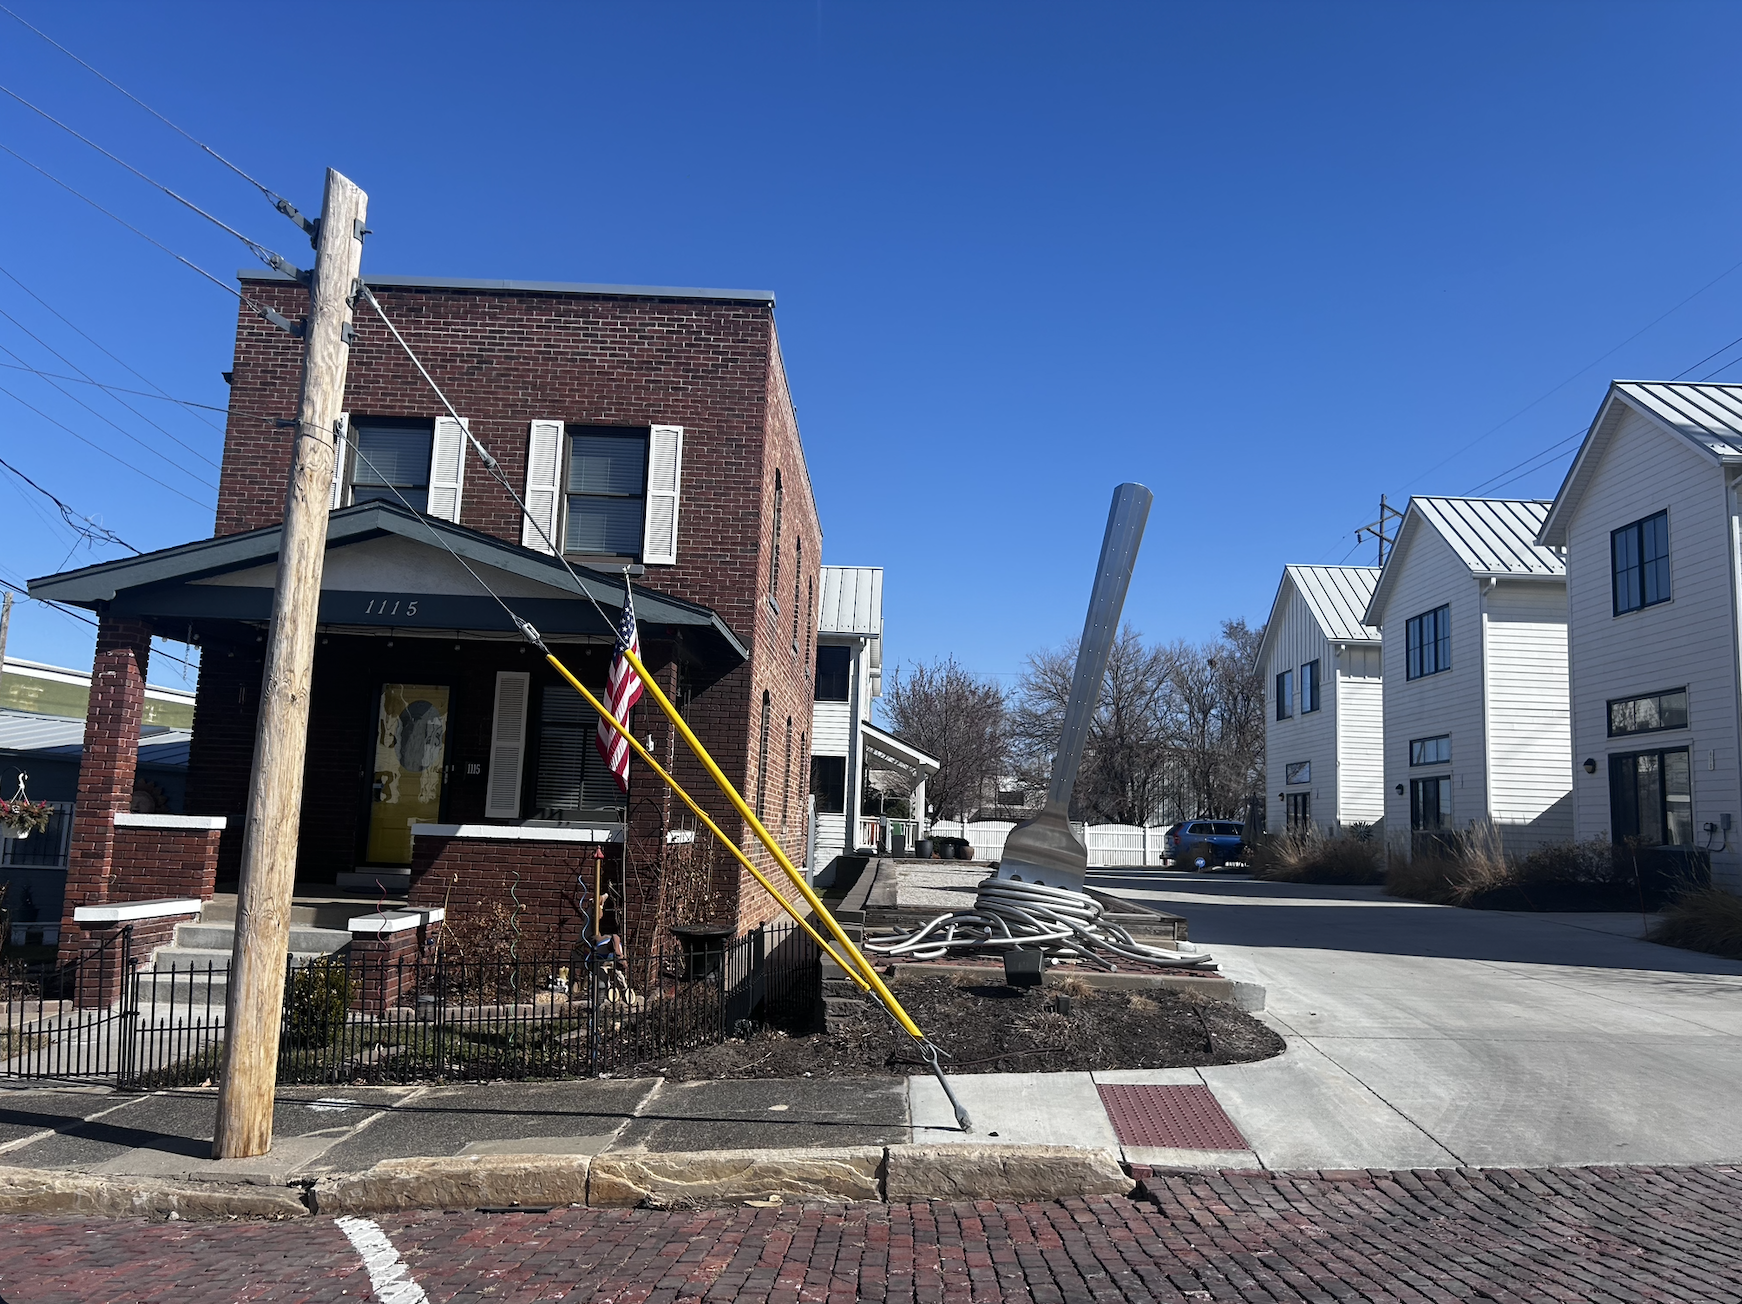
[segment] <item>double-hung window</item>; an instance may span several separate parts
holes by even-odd
[[[646,496],[647,430],[597,427],[570,427],[566,485],[566,525],[563,545],[566,553],[597,556],[637,558],[641,551]]]
[[[1406,678],[1411,680],[1449,670],[1451,666],[1451,654],[1449,605],[1443,605],[1435,609],[1409,619],[1406,623]]]
[[[1693,845],[1690,760],[1688,748],[1610,755],[1609,766],[1612,831],[1615,843],[1632,841],[1644,846]]]
[[[633,563],[675,565],[684,428],[676,426],[622,427],[587,425],[552,419],[530,421],[521,545],[548,553],[555,543],[566,554],[607,567]]]
[[[1672,596],[1668,531],[1668,511],[1664,510],[1612,532],[1613,611],[1616,616],[1670,600]]]
[[[430,420],[358,417],[351,421],[348,434],[350,445],[350,500],[352,504],[380,500],[405,504],[422,513],[428,506],[434,422]]]
[[[1301,682],[1301,709],[1302,715],[1320,710],[1320,662],[1316,659],[1303,664],[1300,668]]]
[[[1281,720],[1292,718],[1293,712],[1293,670],[1280,672],[1275,678],[1276,696],[1276,719]]]
[[[843,814],[845,810],[846,757],[813,755],[811,759],[811,792],[816,801],[817,814]]]
[[[816,671],[814,694],[816,701],[845,702],[849,700],[852,659],[851,649],[843,645],[823,644],[816,649]]]

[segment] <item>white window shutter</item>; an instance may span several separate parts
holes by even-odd
[[[515,819],[519,817],[525,737],[529,700],[530,672],[505,672],[496,675],[493,726],[485,812],[487,818]]]
[[[341,413],[338,419],[335,432],[335,451],[330,508],[336,510],[347,505],[348,491],[348,458],[349,450],[348,427],[348,413]]]
[[[647,564],[675,564],[677,559],[678,522],[683,436],[682,426],[654,425],[650,433],[649,464],[642,561]]]
[[[526,482],[524,492],[526,516],[522,523],[522,547],[547,553],[554,552],[552,545],[560,543],[557,533],[560,496],[559,472],[563,439],[564,422],[555,420],[534,420],[530,424]]]
[[[428,515],[458,523],[460,517],[465,448],[469,426],[450,417],[439,417],[435,420],[428,493]]]

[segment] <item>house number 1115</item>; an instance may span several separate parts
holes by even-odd
[[[385,616],[392,616],[402,614],[409,617],[417,615],[419,599],[371,599],[364,614],[375,614]]]

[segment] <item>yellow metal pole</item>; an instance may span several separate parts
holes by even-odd
[[[734,841],[726,837],[707,813],[675,780],[651,754],[555,656],[547,651],[547,660],[599,715],[619,733],[642,760],[690,809],[706,826],[713,835],[822,949],[863,991],[871,991],[870,985],[844,961],[810,923],[795,911],[787,900],[757,868]]]
[[[905,1030],[922,1041],[923,1034],[901,1006],[869,962],[853,943],[714,761],[648,672],[636,653],[626,647],[623,654],[692,752],[708,771],[723,794],[728,798],[806,901],[818,915],[843,951],[854,959],[867,982]]]

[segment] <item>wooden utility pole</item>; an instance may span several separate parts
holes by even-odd
[[[3,667],[5,652],[8,644],[10,619],[14,601],[14,593],[8,589],[0,601],[0,667]]]
[[[213,1147],[214,1158],[254,1157],[270,1151],[278,1049],[306,750],[312,665],[335,455],[335,429],[341,410],[348,358],[353,289],[358,282],[367,197],[353,182],[329,168],[316,241],[316,261],[310,284],[310,311],[304,327],[305,357],[290,479],[285,506],[272,620],[268,637],[243,848],[234,945],[228,981],[226,1043]]]

